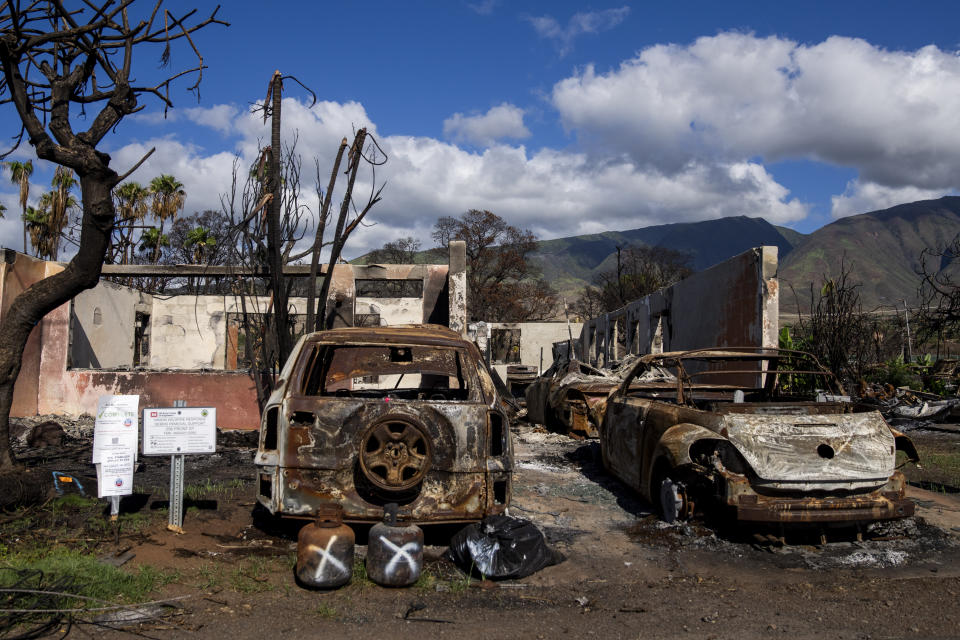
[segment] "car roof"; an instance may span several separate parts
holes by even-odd
[[[413,344],[439,346],[461,347],[471,344],[464,337],[445,326],[431,324],[410,324],[375,327],[346,327],[312,333],[307,336],[306,341],[313,343],[344,344]]]

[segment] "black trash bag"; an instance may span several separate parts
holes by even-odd
[[[451,540],[448,554],[451,560],[467,572],[474,571],[487,578],[498,579],[512,579],[526,577],[546,567],[563,562],[564,556],[547,545],[543,535],[535,525],[528,520],[502,515],[492,515],[477,523],[471,524],[455,534]]]

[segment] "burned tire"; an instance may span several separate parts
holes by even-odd
[[[406,416],[386,416],[373,424],[365,431],[360,441],[359,468],[365,479],[378,489],[391,492],[405,492],[419,485],[431,467],[433,456],[431,441],[426,428],[419,423]]]

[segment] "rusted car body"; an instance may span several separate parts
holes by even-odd
[[[526,394],[527,418],[529,422],[543,425],[549,429],[578,438],[598,438],[608,397],[621,383],[624,375],[629,371],[634,358],[622,362],[615,369],[599,369],[581,361],[560,358],[528,388]],[[654,368],[646,372],[641,379],[634,380],[633,384],[639,387],[653,379],[661,381],[674,378],[668,373]]]
[[[844,396],[836,380],[807,353],[774,349],[745,348],[724,350],[714,349],[643,356],[608,400],[600,437],[605,468],[656,506],[667,522],[692,516],[695,510],[724,512],[738,520],[787,524],[816,523],[860,523],[913,515],[915,505],[904,496],[905,478],[896,468],[896,450],[904,450],[910,460],[917,461],[917,452],[909,438],[891,429],[879,412],[858,407]],[[635,381],[653,368],[670,370],[676,381],[653,381],[639,385]]]
[[[562,360],[556,362],[526,389],[527,418],[530,422],[543,425],[549,429],[580,438],[597,438],[599,421],[596,410],[601,409],[611,391],[617,387],[621,380],[607,372],[602,371],[588,364],[575,360],[568,361]]]
[[[342,507],[345,522],[379,521],[386,503],[398,503],[401,520],[420,523],[474,521],[505,510],[510,501],[513,457],[507,414],[477,348],[447,328],[428,324],[372,328],[346,328],[308,334],[298,342],[280,375],[279,383],[264,409],[256,463],[259,467],[259,502],[276,515],[309,518],[335,504]]]

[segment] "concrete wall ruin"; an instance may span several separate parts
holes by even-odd
[[[109,282],[101,282],[98,286],[75,297],[72,303],[70,322],[70,366],[77,368],[93,368],[106,369],[134,365],[136,311],[152,305],[154,297],[133,289]]]
[[[553,343],[569,340],[571,334],[576,342],[584,325],[580,323],[552,322],[497,323],[477,322],[469,325],[468,337],[476,343],[492,368],[496,370],[502,380],[507,380],[507,368],[512,364],[520,364],[537,368],[541,372],[549,368],[553,362]],[[497,344],[498,332],[503,340],[511,342],[509,346],[501,342]]]
[[[753,249],[691,276],[669,287],[631,303],[616,311],[591,319],[585,323],[580,337],[578,353],[582,359],[598,366],[617,360],[629,353],[643,354],[722,346],[736,347],[753,346],[774,347],[778,346],[778,320],[779,298],[777,275],[777,248],[765,246]]]
[[[223,370],[236,367],[236,335],[230,344],[229,315],[240,311],[239,302],[231,296],[152,297],[118,285],[103,283],[45,316],[32,333],[24,353],[20,376],[16,382],[12,417],[52,413],[74,415],[94,412],[100,394],[140,394],[142,406],[171,406],[174,400],[184,400],[190,405],[216,405],[221,428],[258,428],[259,414],[254,383],[248,372]],[[336,265],[330,295],[333,308],[329,320],[336,326],[352,325],[356,314],[377,314],[378,324],[431,323],[466,326],[466,292],[451,294],[449,280],[452,276],[449,265],[343,265]],[[63,269],[62,265],[33,258],[7,249],[0,270],[0,318],[18,294],[35,282]],[[356,298],[357,284],[363,281],[416,281],[418,294],[414,301],[401,286],[400,295],[382,295],[372,286],[373,295]],[[134,368],[136,326],[139,318],[149,318],[150,349]],[[293,300],[294,313],[305,313],[305,299]],[[453,263],[465,265],[465,259],[452,247]],[[266,300],[258,300],[259,306],[266,309]],[[105,367],[125,369],[109,371]]]

